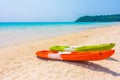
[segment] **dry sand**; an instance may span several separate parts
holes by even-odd
[[[52,38],[35,41],[33,41],[25,43],[18,44],[4,48],[1,48],[0,51],[0,80],[120,80],[120,25],[115,25],[115,26],[100,28],[91,29],[85,30],[81,32]],[[36,57],[35,52],[39,50],[46,49],[53,45],[86,45],[101,44],[104,43],[116,43],[116,45],[114,48],[116,51],[114,55],[112,55],[112,57],[108,59],[97,61],[81,62],[80,60],[79,62],[63,61],[50,60],[38,58]]]

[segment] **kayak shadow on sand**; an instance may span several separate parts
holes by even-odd
[[[83,66],[81,67],[85,68],[95,71],[104,72],[110,74],[114,76],[120,76],[120,73],[118,73],[107,68],[93,62],[85,61],[63,61],[63,62],[74,65],[79,66]],[[53,60],[49,59],[46,59],[38,57],[36,58],[41,59],[47,61],[49,60],[54,61],[59,61],[61,60],[57,60],[51,59]]]
[[[79,61],[81,62],[77,61],[73,62],[75,61],[64,61],[70,64],[76,65],[77,66],[81,66],[88,69],[95,71],[104,72],[110,74],[114,76],[120,76],[120,73],[118,73],[107,68],[95,63],[86,61]]]

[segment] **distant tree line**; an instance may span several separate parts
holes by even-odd
[[[115,14],[117,15],[103,15],[89,16],[83,16],[77,19],[75,22],[120,22],[120,14]]]

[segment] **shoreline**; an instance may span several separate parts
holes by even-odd
[[[74,34],[78,34],[82,32],[87,32],[87,31],[96,29],[107,28],[115,26],[119,26],[120,24],[119,22],[119,24],[113,25],[109,25],[100,27],[96,27],[84,29],[79,31],[80,32],[76,31],[78,32],[73,32],[59,35],[51,36],[50,36],[43,38],[39,38],[34,40],[29,40],[29,39],[25,41],[24,40],[20,42],[19,41],[12,44],[8,44],[0,47],[0,49],[9,47],[21,44],[28,43],[32,42],[33,41],[33,42],[38,41],[50,39],[58,37],[67,36]],[[3,42],[3,44],[4,44],[4,43]]]
[[[89,29],[93,29],[99,27],[106,27],[116,25],[119,23],[108,23],[110,24],[106,23],[92,23],[86,24],[88,23],[84,24],[86,23],[82,24],[83,23],[79,24],[81,23],[77,24],[79,23],[68,25],[69,24],[60,24],[60,22],[58,26],[58,24],[56,25],[52,25],[50,28],[47,24],[46,27],[41,26],[41,27],[39,26],[35,28],[34,29],[35,25],[33,26],[23,25],[25,26],[18,26],[18,28],[14,28],[16,27],[15,25],[10,27],[10,28],[5,27],[5,30],[4,27],[1,31],[1,25],[0,28],[0,38],[1,38],[0,43],[0,45],[1,43],[0,48],[10,46],[17,44],[31,41],[36,40],[45,39],[53,37],[67,35],[82,31]],[[69,30],[65,30],[68,28],[69,28]],[[24,28],[25,27],[27,28]]]
[[[79,32],[65,35],[61,36],[52,37],[40,40],[37,40],[23,43],[19,44],[15,44],[15,45],[3,48],[0,48],[0,79],[3,80],[11,79],[18,80],[34,80],[32,79],[38,80],[41,78],[44,80],[48,79],[53,80],[60,80],[64,79],[68,80],[73,79],[80,80],[95,80],[99,78],[101,80],[108,80],[106,79],[115,80],[119,80],[120,78],[120,68],[119,70],[120,62],[120,54],[119,56],[120,50],[119,51],[120,45],[120,24],[118,25],[116,25],[108,27],[96,28],[84,30]],[[51,46],[54,45],[72,45],[70,46],[79,45],[90,45],[101,44],[104,43],[116,43],[116,46],[113,48],[116,50],[115,53],[110,59],[106,60],[96,61],[82,62],[78,62],[60,61],[43,59],[39,59],[36,57],[35,52],[40,50],[47,49]],[[98,77],[101,76],[103,77]]]

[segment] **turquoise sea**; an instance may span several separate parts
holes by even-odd
[[[79,31],[84,30],[86,29],[100,27],[111,26],[119,23],[111,22],[112,23],[108,22],[107,23],[91,22],[0,22],[0,45],[1,43],[0,47],[2,47],[15,44],[23,42],[35,40],[40,39],[51,37],[54,37],[60,35],[68,34],[76,32],[81,32]]]
[[[4,32],[9,31],[15,31],[15,32],[20,30],[24,30],[22,31],[27,30],[33,30],[46,31],[47,29],[47,32],[54,30],[52,31],[56,30],[54,31],[58,30],[57,31],[65,30],[65,32],[68,31],[73,32],[70,30],[77,31],[82,30],[90,28],[101,27],[111,25],[117,24],[117,21],[116,23],[114,22],[109,22],[105,23],[104,21],[104,23],[98,22],[0,22],[0,32],[2,32],[6,31]]]

